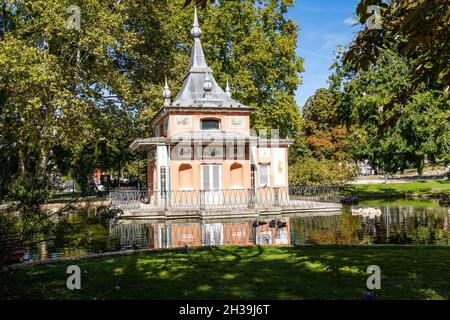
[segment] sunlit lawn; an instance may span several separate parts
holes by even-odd
[[[438,199],[422,198],[415,199],[395,198],[390,199],[388,198],[382,198],[378,199],[362,200],[358,202],[358,205],[364,207],[369,206],[369,207],[392,206],[401,206],[406,207],[434,209],[438,209],[443,208],[439,204]]]
[[[450,249],[442,247],[344,247],[330,246],[298,247],[255,247],[228,247],[193,249],[186,254],[178,250],[144,253],[125,256],[74,261],[35,267],[28,267],[19,271],[0,274],[0,297],[12,299],[22,298],[31,299],[361,299],[368,275],[365,270],[371,265],[378,265],[381,269],[381,288],[378,292],[378,299],[448,299],[450,295]],[[78,264],[82,270],[81,290],[70,291],[66,287],[66,267],[71,264]]]
[[[397,195],[420,194],[429,194],[450,193],[450,180],[444,181],[434,181],[414,182],[391,184],[371,184],[349,185],[345,187],[342,191],[343,194],[348,195]]]

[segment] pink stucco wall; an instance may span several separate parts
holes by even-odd
[[[224,160],[220,162],[212,160],[194,160],[190,161],[171,161],[170,169],[171,175],[171,190],[202,190],[201,181],[201,164],[221,164],[222,185],[222,189],[239,189],[239,187],[247,189],[251,187],[250,174],[250,160]],[[192,179],[191,187],[186,187],[187,184],[181,185],[179,183],[183,183],[179,178],[179,168],[184,164],[190,164],[192,167]],[[230,179],[230,168],[235,163],[242,164],[242,177],[243,185],[241,186],[232,185]]]
[[[170,160],[170,186],[171,190],[201,190],[201,164],[221,164],[222,189],[228,189],[251,188],[251,164],[250,157],[248,154],[244,160]],[[230,113],[217,111],[217,113],[199,112],[170,112],[157,123],[154,128],[159,127],[160,135],[170,137],[178,133],[185,132],[201,131],[201,119],[216,119],[220,120],[220,131],[240,133],[246,135],[250,135],[250,121],[248,112],[236,112]],[[287,147],[274,147],[268,146],[265,148],[257,148],[256,160],[257,164],[266,163],[270,163],[270,187],[281,187],[288,186],[288,151]],[[238,165],[242,165],[242,170],[235,171],[234,180],[238,181],[242,181],[242,185],[237,185],[231,181],[231,174],[230,169],[233,164]],[[154,190],[156,189],[156,167],[149,168],[149,172],[153,179],[149,179]],[[244,121],[241,129],[230,126],[230,121],[237,118]],[[190,121],[185,121],[184,124],[180,121],[181,125],[176,125],[176,121],[184,117],[189,117]],[[185,166],[189,165],[193,168],[187,171],[183,169],[180,178],[180,166]],[[254,177],[259,181],[259,172],[257,171]],[[167,131],[164,130],[164,120],[167,124]],[[283,180],[276,176],[281,174],[283,175]],[[243,177],[236,177],[237,172]]]
[[[249,113],[238,113],[240,112],[232,113],[220,113],[214,114],[203,112],[181,112],[176,114],[170,113],[163,118],[157,123],[155,124],[155,128],[160,127],[160,134],[165,136],[170,137],[175,134],[182,132],[193,131],[200,131],[200,123],[202,119],[215,119],[220,120],[221,125],[220,128],[221,131],[232,132],[236,132],[248,135],[250,132]],[[234,128],[230,127],[230,121],[237,117],[244,119],[244,124],[243,128]],[[176,126],[176,120],[180,117],[190,117],[190,126],[188,127]],[[167,132],[164,131],[164,123],[166,117],[168,120]]]

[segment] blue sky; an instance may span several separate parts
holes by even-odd
[[[333,62],[337,45],[344,45],[351,41],[360,26],[352,26],[355,9],[359,0],[296,0],[295,7],[290,8],[287,16],[295,20],[300,29],[298,40],[297,54],[304,58],[304,64],[305,72],[301,74],[303,83],[298,89],[296,93],[296,99],[299,106],[302,107],[306,101],[318,88],[327,87],[327,79],[331,72],[329,69]]]

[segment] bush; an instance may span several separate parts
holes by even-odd
[[[294,186],[305,185],[342,185],[347,182],[355,179],[358,171],[356,165],[349,165],[330,160],[319,160],[312,158],[303,158],[295,163],[295,164],[289,167],[289,184]]]

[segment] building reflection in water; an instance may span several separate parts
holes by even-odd
[[[131,248],[168,248],[188,246],[192,247],[199,246],[240,245],[286,245],[291,243],[290,238],[290,218],[288,217],[273,219],[262,219],[250,221],[239,221],[233,220],[229,221],[197,222],[179,220],[169,223],[150,222],[132,223],[128,223],[111,226],[110,231],[111,237],[118,239],[122,249]]]
[[[275,218],[252,220],[225,220],[207,221],[177,220],[169,222],[152,221],[144,222],[128,221],[111,227],[110,235],[120,243],[120,248],[168,248],[188,246],[253,245],[291,245],[326,244],[435,244],[446,245],[450,244],[449,229],[449,214],[441,208],[431,209],[408,207],[393,207],[386,206],[381,208],[381,216],[353,216],[349,207],[340,214],[327,214],[311,216],[283,216]]]
[[[151,248],[167,248],[188,246],[249,245],[298,245],[321,244],[427,244],[450,245],[449,228],[450,208],[441,208],[434,202],[417,203],[413,206],[398,206],[394,205],[372,206],[381,209],[381,215],[377,216],[352,215],[351,208],[344,208],[341,214],[319,213],[298,215],[294,213],[263,219],[226,219],[206,221],[202,220],[180,220],[166,221],[124,220],[121,224],[111,225],[109,230],[102,225],[87,225],[76,234],[62,234],[54,240],[44,241],[37,237],[36,243],[28,247],[24,258],[27,262],[61,257],[80,256],[92,253],[108,252],[128,249]]]

